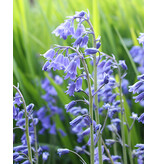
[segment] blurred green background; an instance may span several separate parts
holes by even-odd
[[[45,102],[41,99],[41,95],[43,92],[40,85],[40,82],[45,76],[42,68],[44,61],[40,55],[46,52],[53,44],[68,45],[72,43],[69,38],[65,41],[51,34],[51,33],[58,25],[62,23],[67,16],[74,15],[75,11],[80,11],[89,9],[92,23],[96,32],[96,37],[101,36],[102,43],[101,50],[106,53],[115,55],[117,59],[124,59],[129,67],[126,78],[133,84],[136,80],[137,71],[136,66],[132,60],[128,50],[134,45],[138,45],[137,39],[140,32],[144,32],[144,0],[69,0],[14,0],[13,5],[13,78],[13,82],[15,85],[19,82],[21,90],[25,98],[27,104],[31,103],[31,102],[35,104],[35,110],[38,110]],[[45,136],[39,136],[39,140],[40,144],[45,144],[50,145],[51,151],[50,158],[47,163],[69,163],[74,160],[74,163],[81,163],[73,159],[77,157],[75,157],[70,160],[68,155],[61,158],[58,157],[55,153],[57,146],[62,147],[68,147],[68,143],[72,140],[71,146],[72,150],[77,137],[71,136],[73,138],[64,137],[63,139],[59,136],[52,137],[48,134]],[[58,96],[58,104],[63,108],[66,103],[68,103],[70,98],[64,94],[67,85],[59,86],[52,81],[52,83],[61,96]],[[136,125],[132,135],[137,135],[132,142],[132,147],[138,142],[143,142],[143,130],[140,124]],[[134,111],[141,114],[143,111],[142,107],[138,104],[133,104],[131,109],[125,102],[125,107],[127,110],[127,115],[130,116],[130,111]],[[56,119],[58,126],[69,131],[65,125],[57,117]],[[60,74],[60,72],[55,72],[56,74]]]

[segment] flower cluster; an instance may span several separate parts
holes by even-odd
[[[127,125],[129,134],[136,119],[137,120],[143,123],[143,114],[138,118],[138,114],[132,113],[131,119],[134,119],[132,124],[130,127],[127,120],[123,103],[123,94],[127,94],[131,92],[140,94],[135,97],[134,96],[135,102],[142,102],[144,95],[144,74],[138,77],[139,81],[128,89],[129,82],[125,79],[126,73],[128,68],[124,60],[120,60],[117,62],[114,55],[110,56],[99,51],[100,45],[101,47],[100,37],[96,39],[93,27],[90,21],[89,13],[81,11],[72,16],[68,17],[65,22],[58,26],[52,33],[66,40],[70,36],[75,39],[71,46],[64,46],[56,45],[56,47],[52,48],[42,55],[46,60],[42,70],[47,71],[54,70],[63,70],[65,74],[64,79],[68,79],[68,88],[65,93],[70,96],[74,96],[76,91],[77,93],[83,92],[87,96],[80,99],[73,100],[67,104],[65,106],[66,111],[69,112],[72,119],[69,123],[71,126],[72,133],[76,134],[78,143],[88,142],[80,146],[75,147],[75,152],[66,148],[64,149],[58,149],[58,153],[60,156],[70,152],[74,153],[80,157],[81,161],[85,162],[78,153],[84,153],[90,156],[91,163],[101,164],[105,161],[112,163],[120,164],[122,160],[126,163],[127,159],[126,154],[126,147],[132,147],[130,142],[128,146],[125,141],[124,129],[124,125]],[[59,112],[59,108],[51,104],[55,100],[48,95],[55,94],[55,89],[49,85],[47,79],[42,83],[42,87],[47,93],[42,97],[47,101],[49,109],[53,111],[52,114],[57,114],[61,117],[63,116]],[[55,123],[51,125],[50,120],[51,115],[47,116],[45,106],[37,112],[38,117],[42,123],[43,128],[41,132],[47,128],[52,135],[55,131]],[[133,47],[130,52],[134,60],[139,66],[138,68],[139,72],[143,73],[144,62],[143,57],[144,52],[142,47]],[[119,155],[111,155],[107,146],[111,147],[112,145],[118,143],[121,145],[123,153],[123,158]],[[106,127],[113,135],[113,139],[103,139],[103,133]],[[88,47],[89,35],[93,36],[93,47]],[[143,33],[138,41],[144,45]],[[93,66],[93,70],[91,73],[88,67],[88,62]],[[83,102],[87,107],[81,107],[78,103]],[[90,28],[86,28],[83,24],[86,21]],[[131,149],[129,149],[130,161],[132,161]],[[105,118],[102,125],[100,118]],[[106,126],[107,119],[111,122]],[[87,87],[85,89],[83,84],[87,83]],[[143,159],[139,156],[135,155],[141,160]],[[88,147],[90,147],[90,154],[88,151]],[[113,70],[117,70],[118,74],[116,76],[116,71]],[[94,112],[95,114],[95,120],[94,117]],[[61,85],[62,79],[60,83]]]
[[[134,84],[135,85],[129,86],[129,92],[133,92],[133,94],[137,93],[138,95],[134,97],[132,98],[134,98],[136,103],[140,102],[140,103],[143,107],[144,103],[144,74],[143,74],[139,76],[138,75],[138,79],[139,81]],[[144,144],[138,144],[134,147],[138,147],[138,149],[133,150],[133,158],[136,157],[138,158],[138,164],[143,164],[144,162]],[[143,45],[143,48],[141,47],[138,48],[142,51],[141,54],[138,50],[138,52],[136,52],[137,57],[138,55],[140,59],[137,61],[141,60],[140,61],[142,60],[144,62],[143,52],[144,50],[144,35],[142,32],[139,38],[138,37],[139,43]],[[144,124],[144,113],[142,113],[138,118],[136,115],[136,119],[143,124]],[[142,69],[140,70],[143,70],[139,72],[143,73],[144,71],[144,67],[143,63],[138,63],[141,64]]]
[[[41,81],[41,86],[44,91],[45,95],[44,93],[41,97],[45,100],[46,104],[46,106],[42,106],[36,113],[36,114],[38,118],[41,123],[42,127],[43,128],[39,130],[39,134],[43,135],[46,129],[51,135],[55,135],[57,134],[57,130],[61,133],[62,136],[66,136],[65,132],[62,129],[56,129],[56,125],[52,118],[56,115],[59,115],[60,119],[63,120],[64,120],[64,117],[62,109],[57,106],[56,101],[57,93],[55,89],[50,83],[50,81],[46,78]],[[53,77],[54,78],[56,83],[60,85],[62,84],[63,80],[59,75],[57,75]],[[50,74],[48,75],[52,78],[52,74]]]
[[[45,162],[48,158],[49,153],[45,151],[44,147],[39,146],[39,148],[38,149],[37,143],[36,126],[38,123],[38,118],[34,118],[33,110],[34,106],[32,103],[27,106],[26,107],[24,99],[20,91],[17,87],[13,87],[18,91],[15,95],[13,103],[13,118],[15,122],[15,125],[14,130],[19,129],[23,131],[23,134],[21,138],[21,142],[22,144],[18,146],[14,146],[13,149],[14,153],[13,154],[13,159],[15,163],[19,163],[19,162],[23,164],[31,164],[32,160],[34,162],[38,161],[38,156],[42,155],[43,162],[44,160]],[[21,105],[22,103],[25,109],[20,109],[21,107]],[[33,155],[31,160],[30,156],[31,154]]]

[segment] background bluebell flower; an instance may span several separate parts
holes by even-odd
[[[48,158],[49,154],[48,152],[44,152],[42,155],[43,162],[44,160],[45,162]]]
[[[59,155],[60,156],[66,154],[70,153],[69,152],[69,149],[57,149],[57,151]]]

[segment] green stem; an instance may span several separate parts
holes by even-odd
[[[133,164],[132,152],[131,145],[131,134],[129,129],[128,132],[128,141],[129,149],[128,147],[129,154],[130,164]]]
[[[117,146],[116,141],[113,145],[114,155],[117,155]],[[112,137],[115,141],[116,140],[116,136],[112,131]]]
[[[104,148],[107,154],[110,159],[111,163],[114,164],[114,163],[109,152],[105,143],[103,139],[102,138],[102,142],[104,146]]]
[[[93,122],[93,99],[91,87],[91,82],[90,80],[88,68],[86,63],[84,59],[82,54],[76,49],[72,48],[74,47],[66,46],[61,46],[57,45],[57,47],[61,49],[64,48],[68,48],[76,52],[79,56],[81,60],[85,70],[87,76],[87,80],[89,92],[89,111],[92,122],[90,126],[90,136],[91,140],[90,153],[90,164],[94,164],[94,137]]]
[[[120,97],[121,111],[121,132],[123,144],[123,148],[122,146],[123,150],[122,148],[123,152],[123,158],[124,164],[127,164],[127,157],[125,143],[125,137],[124,122],[124,111],[123,110],[124,106],[123,108],[122,94],[121,80],[121,76],[120,67],[118,66],[119,80],[119,93]]]
[[[86,72],[88,85],[89,91],[89,111],[92,122],[90,126],[90,136],[91,140],[90,153],[90,163],[93,164],[94,164],[94,137],[93,133],[94,135],[93,124],[93,99],[91,87],[91,83],[88,70],[87,66],[83,58],[82,61],[84,68]]]
[[[35,151],[36,160],[36,164],[38,164],[38,149],[37,138],[36,127],[34,122],[33,117],[31,117],[33,122],[34,131],[35,141],[35,147],[36,153]]]
[[[94,92],[98,91],[97,90],[97,67],[96,54],[93,55],[93,60],[94,76]],[[100,122],[99,118],[98,105],[98,93],[96,93],[94,99],[95,97],[94,102],[96,107],[95,108],[95,113],[96,123],[99,124]],[[98,141],[98,148],[99,160],[99,164],[102,164],[103,163],[102,156],[102,140],[101,140],[102,138],[100,134]],[[93,33],[93,47],[96,48],[96,42],[95,33],[92,25],[90,21],[89,20],[87,21]]]
[[[25,114],[25,125],[26,123],[25,127],[26,129],[25,130],[27,143],[28,149],[28,155],[30,163],[33,164],[32,160],[32,156],[31,147],[29,136],[29,122],[27,114],[26,105],[24,98],[22,94],[19,89],[15,86],[13,84],[13,89],[14,87],[19,94],[22,100],[24,108]]]

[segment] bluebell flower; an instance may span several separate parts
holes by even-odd
[[[128,89],[129,81],[126,79],[122,79],[122,85],[121,83],[123,93],[126,94],[130,93],[128,91]]]
[[[19,156],[19,153],[18,152],[14,152],[13,155],[13,160]]]
[[[142,122],[144,125],[144,113],[143,113],[139,116],[138,121],[138,122]]]
[[[77,28],[73,36],[75,39],[81,36],[86,32],[85,28],[83,24],[78,24]]]
[[[67,76],[66,74],[65,79],[69,78],[73,80],[76,78],[77,72],[77,62],[73,60],[74,61],[71,61],[67,67],[66,66],[65,73],[67,73]]]
[[[82,78],[78,78],[76,82],[76,89],[77,91],[82,90]]]
[[[37,116],[40,120],[41,119],[45,116],[45,107],[41,107],[37,112]]]
[[[133,46],[131,50],[130,49],[130,53],[135,63],[137,63],[141,65],[143,65],[144,59],[144,49],[142,47],[138,46]]]
[[[143,44],[144,47],[144,33],[140,33],[140,35],[138,39],[139,43],[139,44]]]
[[[120,100],[116,100],[118,101],[113,102],[113,104],[116,108],[120,103]]]
[[[81,114],[84,115],[88,114],[88,109],[84,108],[82,109],[81,110]],[[89,117],[87,116],[89,115],[85,116],[85,117]],[[88,103],[87,102],[87,104],[88,104]]]
[[[124,60],[119,60],[119,65],[121,65],[124,70],[127,70],[128,69],[126,64]]]
[[[60,156],[66,154],[70,153],[69,152],[69,149],[57,149],[57,151],[59,155]]]
[[[109,124],[111,125],[107,125],[107,128],[111,131],[116,133],[117,131],[117,129],[115,125],[113,124]]]
[[[80,116],[76,117],[74,120],[73,119],[70,123],[71,126],[75,126],[82,121],[83,117],[84,116]]]
[[[15,107],[14,103],[13,106],[13,118],[14,120],[18,120],[18,116],[19,112],[20,109]]]
[[[23,117],[24,113],[25,112],[21,111],[18,113],[18,120],[19,120]]]
[[[56,35],[56,36],[60,36],[61,39],[62,37],[65,41],[67,38],[67,36],[71,35],[71,30],[74,30],[70,27],[72,26],[71,22],[72,23],[70,19],[68,20],[67,20],[56,28],[52,33]]]
[[[56,59],[52,61],[49,67],[51,69],[52,67],[54,71],[57,70],[64,70],[64,55],[62,54],[58,54],[56,58],[54,58]]]
[[[120,112],[120,108],[114,107],[112,106],[108,111],[108,116],[112,119],[115,113]]]
[[[23,102],[21,100],[21,98],[18,92],[15,94],[15,95],[13,104],[17,104],[19,107]]]
[[[101,45],[101,42],[97,42],[96,44],[96,48],[99,49]]]
[[[84,14],[88,14],[86,12],[82,11],[80,12],[76,12],[76,14],[72,17],[84,17],[86,15]]]
[[[51,60],[52,61],[55,55],[55,53],[54,49],[50,49],[44,54],[43,55],[47,60]]]
[[[94,131],[97,132],[97,130],[100,130],[102,126],[101,124],[96,124],[98,125],[95,125]]]
[[[83,38],[81,36],[77,38],[73,45],[73,47],[77,47],[80,46],[81,42],[82,43]]]
[[[132,153],[133,158],[136,157],[138,158],[138,162],[139,164],[143,164],[144,162],[144,144],[137,144],[134,146],[138,148],[136,149],[134,149]]]
[[[23,118],[21,119],[16,122],[16,126],[24,126],[25,124],[25,118]]]
[[[21,163],[22,164],[32,164],[28,161],[30,160],[27,160]]]
[[[78,103],[75,101],[71,101],[70,103],[65,105],[65,107],[67,110],[67,112]]]
[[[42,157],[43,161],[46,161],[48,159],[49,153],[47,152],[43,152]]]
[[[45,117],[40,120],[42,124],[43,128],[48,129],[52,126],[51,125],[50,116],[47,116]]]
[[[111,120],[111,124],[112,123],[116,125],[116,123],[120,123],[122,121],[118,118],[115,118]]]
[[[113,139],[105,139],[105,142],[107,146],[112,146],[116,141]]]
[[[90,133],[90,128],[87,128],[87,129],[83,131],[81,135],[83,136],[91,134]]]
[[[129,92],[133,92],[133,94],[136,93],[138,93],[139,89],[144,83],[144,81],[143,80],[136,82],[134,85],[130,86],[129,87]]]
[[[85,50],[85,55],[96,54],[98,51],[98,49],[94,48],[88,48],[86,49]]]
[[[75,91],[76,85],[75,83],[71,83],[70,85],[69,83],[68,90],[67,89],[66,93],[69,94],[69,96],[73,96]]]
[[[87,115],[84,117],[84,121],[88,127],[89,125],[90,127],[90,125],[92,122],[91,118]]]
[[[86,48],[87,46],[89,37],[86,35],[82,38],[82,41],[80,45],[80,47]]]
[[[75,116],[76,116],[81,113],[81,107],[80,106],[78,107],[73,107],[66,112],[69,112]]]
[[[69,60],[68,57],[64,57],[64,65],[65,69],[69,64]]]
[[[24,157],[21,155],[18,156],[18,157],[13,160],[17,162],[24,160]]]
[[[143,92],[138,95],[134,97],[132,98],[134,98],[136,103],[141,101],[144,100],[144,92]]]
[[[21,151],[27,148],[27,146],[21,145],[13,147],[13,149],[16,153],[17,152]]]
[[[121,157],[117,155],[113,155],[111,156],[113,161],[115,161],[119,159],[121,159]]]
[[[133,112],[132,111],[132,116],[129,117],[133,119],[133,120],[137,120],[138,118],[138,114],[137,114]]]
[[[99,164],[99,159],[98,148],[97,146],[94,150],[94,164]],[[102,151],[102,155],[104,152],[104,146],[101,146]]]
[[[55,78],[55,83],[59,85],[61,85],[63,83],[63,79],[58,75],[56,75]]]
[[[45,61],[47,62],[43,65],[42,70],[47,71],[48,71],[52,68],[48,67],[50,66],[50,62],[49,61]]]
[[[110,108],[110,104],[106,103],[108,104],[103,105],[103,107],[107,110]]]
[[[96,145],[98,140],[97,139],[97,134],[95,134],[93,135],[94,141],[94,145]],[[91,139],[90,137],[87,143],[87,145],[89,145],[90,147],[91,143]]]
[[[26,107],[28,113],[34,108],[34,104],[32,103],[30,104]]]
[[[53,125],[51,125],[49,133],[52,134],[56,135],[56,126],[54,122]]]

